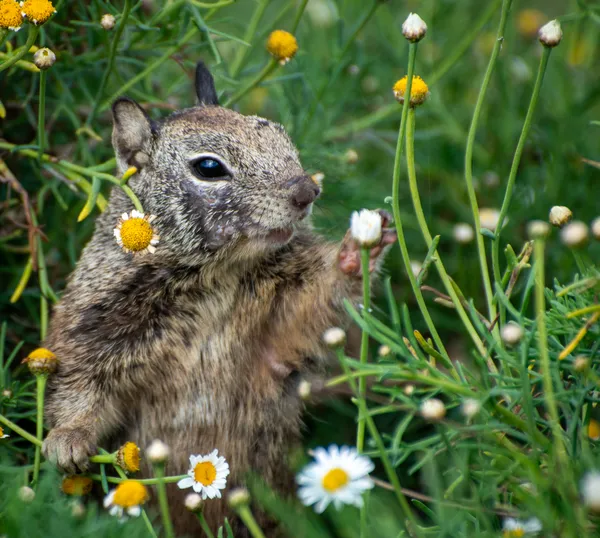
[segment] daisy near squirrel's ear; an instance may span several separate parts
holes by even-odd
[[[112,141],[120,169],[124,171],[133,165],[140,170],[148,163],[153,133],[152,122],[146,113],[138,103],[128,98],[121,98],[114,102],[112,109],[114,122],[113,127]]]

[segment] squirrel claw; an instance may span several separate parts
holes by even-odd
[[[78,471],[85,472],[89,466],[89,457],[96,453],[96,448],[93,442],[90,441],[90,432],[84,429],[56,428],[51,430],[44,442],[42,447],[42,451],[46,459],[58,467],[62,471],[72,475]]]

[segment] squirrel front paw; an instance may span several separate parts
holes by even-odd
[[[350,230],[348,230],[342,242],[341,248],[338,256],[339,268],[345,274],[351,276],[358,277],[362,276],[360,246],[353,238]],[[369,266],[369,271],[372,272],[376,269],[387,247],[394,243],[397,239],[396,229],[388,226],[393,222],[391,215],[385,210],[378,209],[377,211],[380,215],[382,219],[382,233],[379,243],[372,247],[369,252],[370,257]]]
[[[58,427],[51,430],[45,440],[42,447],[43,454],[46,459],[58,467],[61,471],[72,474],[78,471],[85,472],[89,465],[89,457],[96,453],[96,447],[93,441],[90,431],[84,428],[62,428]]]

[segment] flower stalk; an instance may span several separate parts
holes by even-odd
[[[39,480],[39,474],[41,462],[41,448],[43,440],[44,405],[44,398],[47,379],[47,374],[36,374],[36,404],[37,408],[36,421],[36,439],[40,442],[35,444],[33,475],[32,483],[37,487]]]
[[[251,534],[252,538],[265,538],[265,535],[256,521],[248,504],[244,503],[234,508],[240,518]]]
[[[483,104],[501,47],[504,39],[504,35],[512,0],[503,0],[500,20],[497,31],[496,39],[478,95],[467,138],[464,167],[468,195],[472,213],[477,247],[488,311],[489,320],[494,320],[496,316],[496,309],[493,299],[494,295],[491,283],[485,248],[484,238],[481,233],[479,210],[473,182],[473,154],[478,123],[483,109]],[[499,341],[499,330],[496,324],[493,330],[494,337]]]
[[[499,261],[500,237],[503,224],[511,202],[512,194],[521,158],[524,148],[531,126],[542,83],[552,48],[544,46],[531,98],[521,133],[517,144],[510,171],[503,202],[500,211],[498,223],[492,245],[492,256],[494,279],[500,283],[502,278]]]
[[[35,437],[20,427],[9,419],[4,416],[0,414],[0,422],[22,437],[36,446],[41,448],[42,444],[41,440]]]
[[[370,252],[368,248],[361,247],[361,254],[362,279],[363,287],[363,311],[369,313],[371,301],[370,290],[370,281],[369,266]],[[368,361],[369,334],[366,330],[362,330],[361,337],[360,360],[361,365],[366,365]],[[364,449],[365,423],[365,416],[360,416],[358,421],[357,430],[357,439],[356,443],[358,452],[362,453]],[[366,404],[366,377],[359,378],[358,397],[363,399]]]
[[[29,50],[33,45],[38,35],[39,31],[39,27],[33,24],[29,24],[29,31],[28,35],[27,40],[24,46],[15,51],[7,60],[0,65],[0,72],[4,71],[18,62]]]
[[[166,488],[166,484],[164,470],[164,463],[155,463],[153,466],[154,474],[157,480],[157,488],[159,500],[160,510],[166,537],[169,538],[174,538],[175,534],[169,510]]]
[[[415,122],[415,107],[410,107],[408,113],[406,136],[406,155],[409,185],[413,205],[419,226],[428,248],[431,248],[433,240],[426,221],[421,202],[417,184],[415,162],[414,144]],[[476,346],[479,353],[485,357],[487,353],[486,349],[478,334],[469,318],[465,309],[448,275],[444,265],[437,252],[433,259],[441,279],[463,324]],[[492,372],[497,372],[496,367],[490,357],[488,361],[488,366]]]
[[[38,159],[40,162],[44,153],[45,139],[45,114],[46,92],[46,84],[47,72],[43,69],[40,73],[39,85],[38,124],[37,130],[38,152]]]
[[[403,261],[409,281],[420,310],[439,351],[450,362],[448,354],[439,335],[428,310],[421,291],[411,268],[411,262],[403,230],[402,219],[400,211],[399,198],[399,190],[402,152],[404,138],[406,130],[406,121],[408,116],[409,104],[409,99],[404,99],[396,149],[393,173],[392,198],[392,205],[395,225]],[[410,96],[413,78],[417,47],[417,43],[409,43],[409,54],[405,95]]]
[[[271,58],[262,70],[252,79],[245,85],[236,92],[224,103],[223,107],[230,107],[238,101],[245,95],[257,86],[272,73],[279,64],[276,58]]]

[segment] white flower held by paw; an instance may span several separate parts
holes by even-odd
[[[359,243],[361,247],[367,248],[372,247],[380,241],[382,232],[382,218],[379,213],[371,210],[364,209],[358,212],[353,212],[351,219],[351,236]]]
[[[139,482],[134,480],[126,480],[121,483],[104,498],[104,507],[109,509],[110,515],[116,516],[122,519],[127,516],[138,517],[141,513],[141,505],[145,503],[148,498],[148,492],[145,486]]]
[[[306,506],[313,505],[317,513],[322,513],[332,501],[337,510],[344,504],[349,504],[359,507],[363,504],[362,493],[373,487],[374,483],[368,475],[374,468],[374,464],[368,457],[359,455],[356,449],[345,446],[339,447],[332,445],[327,450],[318,447],[315,451],[315,462],[308,465],[299,473],[296,479],[299,485],[298,496]]]
[[[542,531],[542,525],[539,519],[535,518],[531,518],[525,521],[513,518],[505,518],[503,525],[503,536],[507,538],[510,537],[521,537],[527,534],[536,534]]]
[[[218,455],[218,450],[214,449],[209,455],[190,456],[190,469],[187,471],[189,476],[180,480],[177,484],[179,488],[183,489],[192,487],[195,492],[201,494],[203,500],[217,498],[221,498],[221,490],[226,487],[226,477],[230,474],[229,466],[224,457]]]

